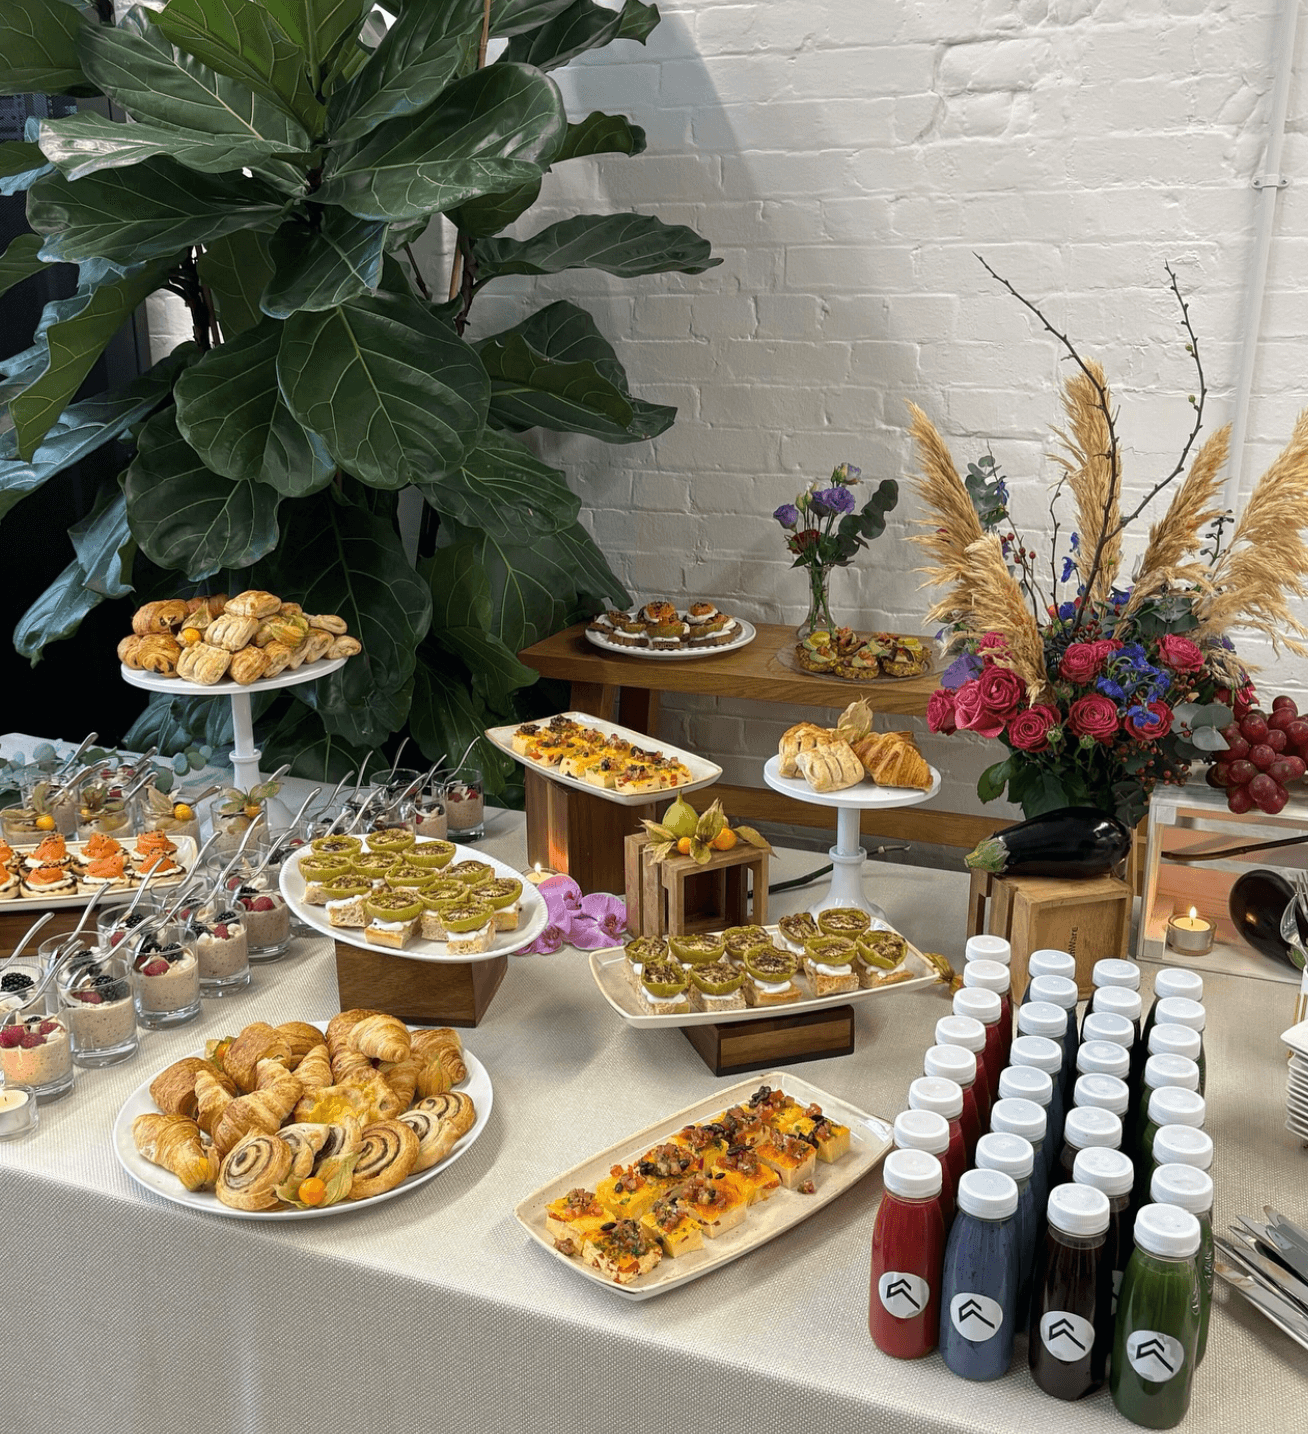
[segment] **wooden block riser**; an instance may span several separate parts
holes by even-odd
[[[856,1040],[853,1006],[846,1005],[803,1014],[770,1016],[751,1021],[682,1027],[683,1034],[715,1075],[724,1076],[760,1069],[852,1054]]]
[[[365,950],[337,941],[335,951],[338,992],[341,1010],[361,1007],[382,1010],[414,1025],[476,1026],[484,1016],[507,970],[507,956],[469,963],[442,963],[409,959],[396,954]]]

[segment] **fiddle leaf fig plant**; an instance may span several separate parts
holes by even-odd
[[[483,727],[530,713],[536,674],[515,656],[522,647],[626,594],[578,518],[581,499],[520,437],[535,428],[633,444],[665,432],[676,411],[633,395],[616,352],[583,307],[557,299],[500,334],[468,332],[475,298],[498,279],[592,268],[628,280],[665,272],[699,273],[720,262],[693,230],[639,214],[580,214],[519,237],[502,232],[528,213],[550,168],[601,154],[640,155],[646,137],[628,117],[597,112],[570,121],[552,72],[611,41],[644,41],[659,19],[656,7],[632,0],[613,10],[586,0],[398,0],[384,12],[364,0],[168,0],[113,9],[109,1],[13,0],[0,11],[0,94],[40,90],[105,98],[110,106],[29,124],[23,142],[0,145],[0,192],[25,192],[29,226],[0,256],[0,292],[55,264],[76,265],[75,294],[47,305],[29,345],[0,364],[0,516],[100,446],[119,444],[124,466],[52,560],[51,585],[19,620],[15,642],[34,661],[101,602],[260,586],[345,618],[364,651],[331,676],[256,701],[265,753],[318,776],[345,768],[406,725],[428,759],[462,751]],[[79,392],[111,338],[147,297],[163,289],[186,303],[194,335],[124,390],[86,399]],[[221,706],[198,698],[155,699],[129,738],[166,734],[172,746],[223,740]],[[412,247],[438,215],[453,230],[450,282],[422,274]],[[400,536],[399,497],[415,490],[426,513],[417,560]],[[479,753],[491,791],[500,791],[511,766],[484,743]]]

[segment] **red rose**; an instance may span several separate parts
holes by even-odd
[[[1164,664],[1179,673],[1191,673],[1201,671],[1205,664],[1203,653],[1197,645],[1185,637],[1173,634],[1166,634],[1158,642],[1158,656]]]
[[[978,651],[984,652],[989,651],[1006,651],[1008,647],[1008,640],[999,633],[990,632],[983,635],[978,644]]]
[[[1107,655],[1099,642],[1072,643],[1065,651],[1060,664],[1059,675],[1065,680],[1082,685],[1091,683],[1101,673]]]
[[[930,695],[927,712],[927,722],[929,731],[953,735],[957,730],[955,715],[955,693],[947,688],[939,688]]]
[[[1057,708],[1050,705],[1037,705],[1017,714],[1010,722],[1007,733],[1008,742],[1017,750],[1028,752],[1040,752],[1049,748],[1048,733],[1061,722],[1061,714]]]
[[[980,690],[981,700],[986,708],[996,716],[1006,719],[1016,715],[1025,699],[1026,689],[1023,680],[1008,669],[987,663],[977,680]]]
[[[998,737],[1004,729],[1005,719],[991,710],[983,701],[980,679],[974,679],[962,685],[955,693],[954,718],[958,729],[974,731],[988,738]]]
[[[1124,729],[1132,736],[1143,741],[1156,740],[1169,734],[1173,721],[1173,713],[1171,708],[1163,702],[1156,701],[1148,704],[1148,709],[1158,720],[1152,725],[1146,725],[1133,716],[1127,716],[1123,723]]]
[[[1110,741],[1119,728],[1118,710],[1110,698],[1097,694],[1088,694],[1076,700],[1069,709],[1067,725],[1076,736],[1087,736],[1103,742]]]

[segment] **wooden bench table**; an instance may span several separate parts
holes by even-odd
[[[657,737],[660,695],[668,691],[839,710],[860,696],[878,713],[923,716],[938,677],[930,673],[914,678],[846,683],[793,669],[780,656],[796,642],[792,626],[759,624],[754,642],[733,652],[682,661],[655,661],[609,653],[588,642],[579,623],[522,651],[519,658],[544,676],[571,684],[571,707]],[[558,785],[527,768],[525,774],[529,860],[571,874],[584,889],[620,891],[623,886],[623,838],[667,799],[642,807],[628,807]],[[925,841],[968,849],[1009,822],[924,808],[864,813],[862,830],[900,840]],[[712,790],[733,819],[826,828],[831,813],[762,787],[719,782]]]

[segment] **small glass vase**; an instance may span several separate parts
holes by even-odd
[[[830,612],[830,585],[834,564],[814,564],[807,566],[809,585],[809,609],[806,617],[796,630],[797,638],[802,642],[818,631],[835,631],[837,625]]]

